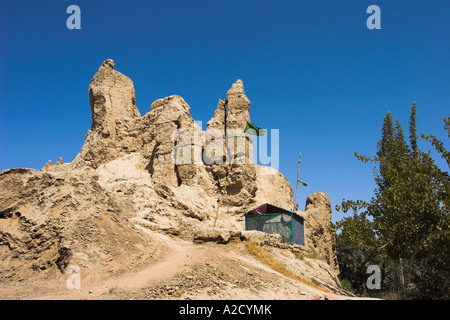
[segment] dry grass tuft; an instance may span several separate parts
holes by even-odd
[[[286,265],[276,259],[268,252],[261,246],[252,242],[245,242],[245,245],[248,252],[266,264],[272,269],[277,272],[287,277],[301,282],[309,286],[320,290],[327,293],[332,293],[331,291],[325,288],[318,283],[308,279],[293,272],[288,269]]]

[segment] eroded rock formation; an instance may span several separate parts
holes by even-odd
[[[326,194],[322,192],[317,192],[307,197],[304,214],[303,214],[306,220],[305,225],[305,234],[306,246],[315,248],[318,252],[327,262],[336,275],[339,273],[339,269],[335,246],[336,244],[334,234],[328,230],[332,215],[331,202]]]
[[[179,96],[175,95],[156,100],[145,115],[141,116],[136,105],[133,82],[126,76],[114,70],[114,61],[105,60],[89,84],[89,99],[92,115],[92,125],[87,134],[82,149],[72,162],[64,163],[61,158],[55,165],[50,160],[41,170],[25,169],[13,169],[0,172],[0,254],[5,274],[13,274],[19,265],[30,265],[33,270],[48,270],[55,266],[62,271],[70,261],[84,265],[87,258],[91,265],[103,265],[106,251],[126,255],[126,249],[109,249],[121,244],[128,249],[147,252],[149,246],[135,231],[133,226],[140,225],[191,240],[206,227],[211,228],[215,217],[220,195],[224,193],[224,201],[220,209],[217,227],[229,230],[244,230],[242,213],[264,202],[268,202],[281,207],[291,208],[292,189],[287,179],[275,169],[252,164],[252,136],[243,133],[246,122],[250,120],[250,102],[245,94],[242,80],[237,80],[227,92],[225,100],[219,100],[213,116],[203,131],[192,118],[189,105]],[[331,209],[324,196],[309,198],[306,210],[307,228],[311,228],[309,244],[318,248],[332,266],[336,266],[332,247],[321,242],[333,241],[323,231],[331,216]],[[128,239],[126,244],[122,243],[118,236]]]

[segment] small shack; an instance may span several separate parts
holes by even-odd
[[[271,234],[279,234],[283,237],[283,242],[289,244],[294,244],[305,245],[304,234],[304,218],[296,213],[267,203],[264,204],[245,213],[245,230],[256,230]]]

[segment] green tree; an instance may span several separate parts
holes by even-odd
[[[385,181],[385,172],[388,166],[386,162],[387,162],[387,155],[391,153],[390,149],[394,140],[394,127],[392,117],[389,111],[383,119],[383,124],[381,133],[382,135],[381,140],[378,141],[377,150],[377,157],[379,160],[379,174],[376,178],[376,182],[380,189],[388,188],[387,181]],[[361,158],[360,158],[360,160],[366,160]],[[374,160],[369,159],[370,161]]]
[[[339,263],[340,272],[339,279],[344,285],[350,283],[352,292],[358,295],[377,297],[384,298],[396,297],[396,292],[400,292],[400,279],[397,275],[399,271],[399,266],[383,252],[378,251],[376,248],[364,246],[359,248],[346,240],[342,233],[336,236],[336,251]],[[368,290],[366,286],[367,276],[368,278],[367,269],[371,265],[376,265],[380,267],[381,273],[381,290]]]
[[[429,153],[422,152],[416,145],[410,149],[404,139],[403,130],[398,119],[393,127],[391,114],[388,112],[383,121],[382,137],[378,144],[377,157],[369,158],[356,154],[357,158],[363,161],[378,164],[378,172],[374,175],[377,186],[374,195],[369,203],[361,201],[344,200],[336,209],[346,212],[353,210],[353,218],[345,218],[334,225],[335,229],[340,231],[344,240],[357,248],[375,248],[380,253],[385,253],[395,263],[403,260],[416,266],[415,271],[409,273],[409,278],[415,291],[415,297],[436,298],[449,297],[450,243],[449,219],[450,191],[450,181],[448,172],[441,170],[434,162]],[[442,143],[433,136],[421,136],[428,140],[448,162],[449,154]],[[414,141],[415,123],[415,104],[413,104],[410,121],[410,141]],[[445,119],[445,127],[449,132],[449,119]]]
[[[416,104],[414,101],[413,104],[411,108],[411,112],[409,120],[409,130],[410,136],[409,134],[410,143],[413,154],[417,154],[418,150],[418,146],[417,139],[418,139],[417,134],[417,127],[416,122],[417,118],[416,113]]]
[[[450,168],[450,152],[446,150],[443,143],[436,138],[435,136],[431,135],[426,136],[422,134],[421,133],[421,137],[432,144],[438,153],[440,153],[442,158],[447,161],[447,166],[449,166]],[[444,128],[446,129],[449,139],[450,137],[450,117],[443,120],[444,124]]]

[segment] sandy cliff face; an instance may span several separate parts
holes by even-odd
[[[339,267],[335,247],[336,243],[334,235],[328,229],[331,219],[332,211],[331,206],[331,202],[326,194],[322,192],[317,192],[307,197],[307,199],[304,214],[306,220],[305,224],[306,246],[315,248],[320,255],[324,258],[330,266],[332,271],[337,275],[339,272]]]
[[[156,245],[135,229],[143,227],[191,241],[203,230],[211,228],[216,214],[219,196],[224,194],[216,229],[240,231],[244,229],[242,213],[264,202],[287,208],[291,208],[292,190],[287,179],[274,169],[252,164],[252,136],[242,133],[246,122],[250,120],[250,103],[241,80],[236,81],[226,94],[226,100],[219,100],[213,117],[207,124],[205,132],[198,126],[190,114],[190,106],[179,96],[170,96],[153,102],[148,113],[141,116],[136,106],[133,82],[126,76],[114,70],[114,61],[105,60],[89,84],[89,100],[92,113],[92,125],[85,138],[85,142],[80,152],[71,163],[65,163],[60,159],[53,165],[49,162],[41,170],[25,169],[11,169],[0,172],[0,253],[3,277],[12,279],[46,275],[63,272],[71,262],[97,270],[111,268],[110,259],[127,261],[139,264],[149,260]],[[308,199],[305,215],[310,233],[308,244],[318,248],[333,269],[338,272],[334,249],[334,239],[323,232],[332,215],[327,195],[321,194]],[[237,139],[245,142],[238,146]]]

